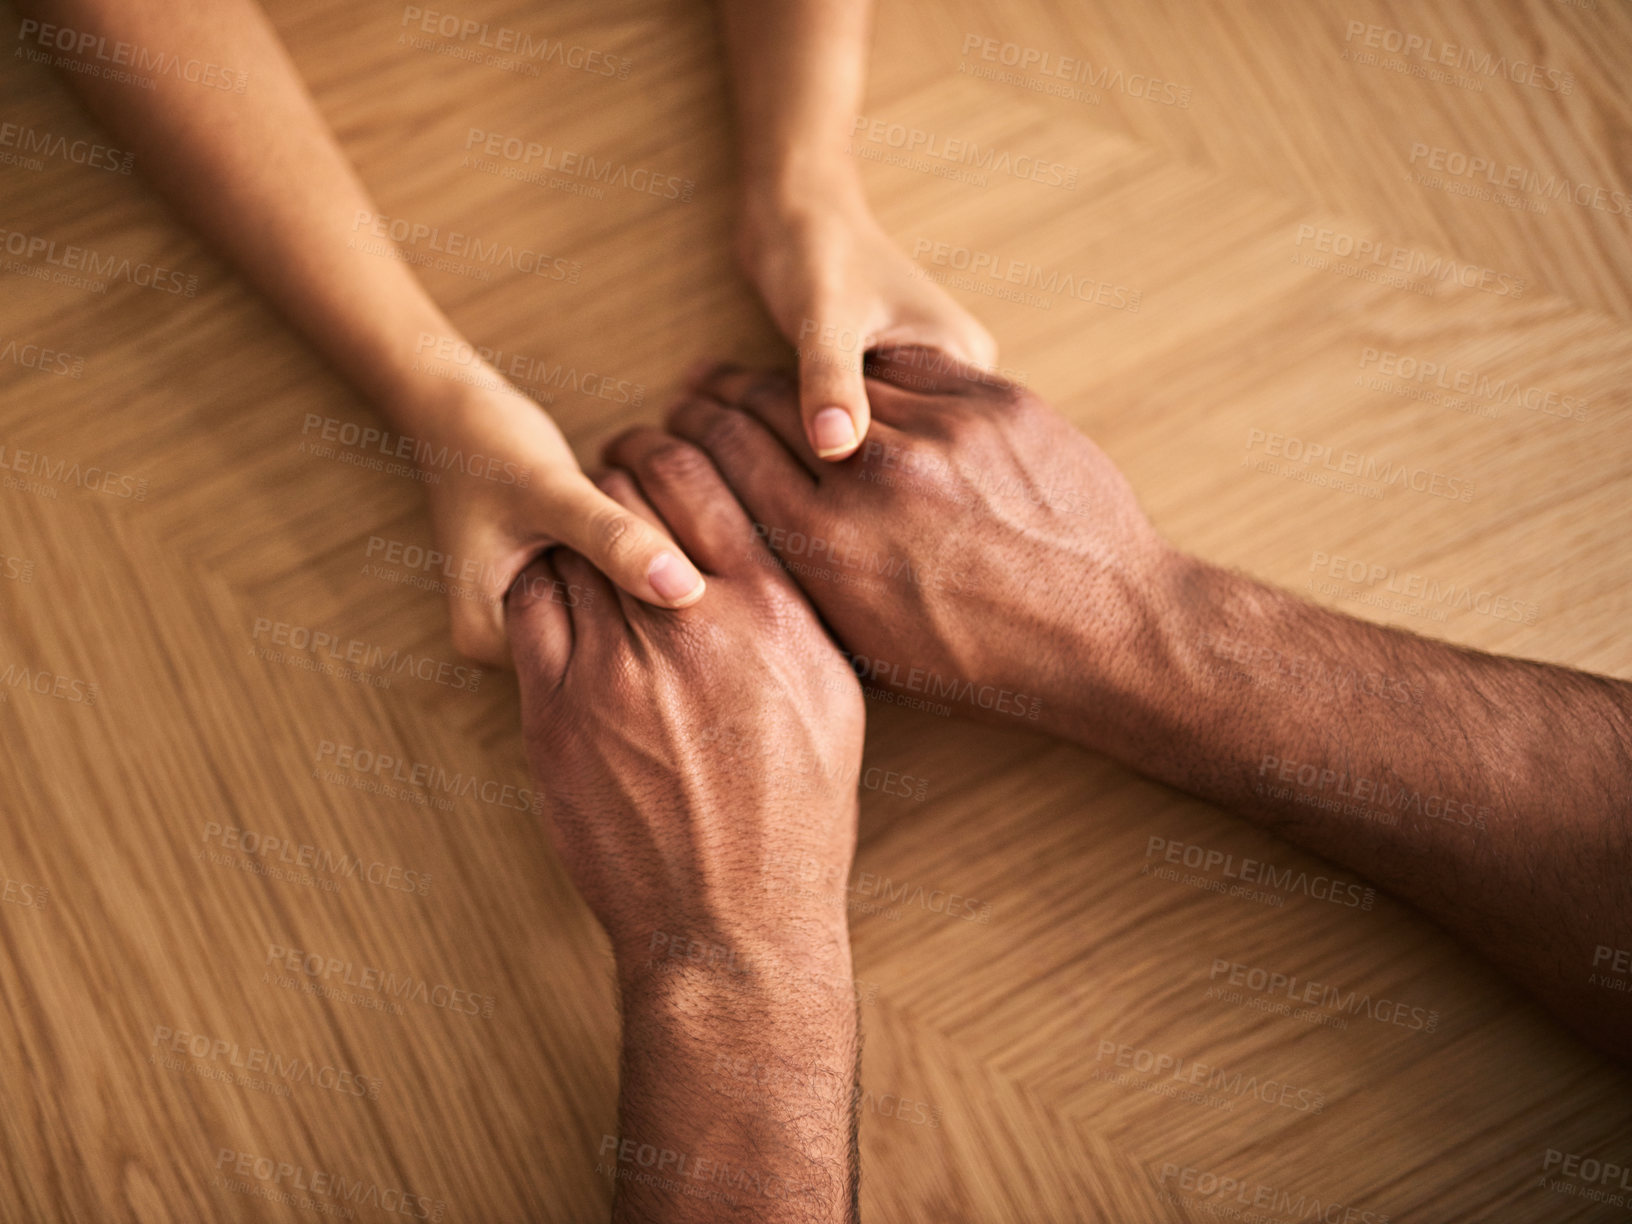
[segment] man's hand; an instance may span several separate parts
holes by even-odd
[[[654,609],[616,590],[583,557],[558,549],[529,566],[506,600],[529,756],[547,800],[549,834],[567,870],[612,940],[625,1015],[619,1136],[604,1136],[597,1155],[618,1181],[615,1220],[851,1220],[855,1194],[855,994],[843,893],[854,851],[864,718],[858,686],[808,604],[755,537],[748,519],[702,451],[649,427],[621,436],[607,450],[615,469],[598,483],[617,503],[675,541],[708,575],[707,603],[677,612]]]
[[[864,682],[948,704],[966,714],[1078,734],[1095,689],[1119,683],[1124,643],[1139,630],[1149,591],[1165,575],[1173,554],[1147,522],[1125,480],[1098,447],[1034,396],[929,349],[908,348],[884,353],[870,363],[867,392],[875,425],[855,459],[839,465],[819,463],[799,426],[795,386],[785,375],[717,368],[670,415],[670,428],[707,450],[752,516],[755,531],[787,565],[847,650]]]
[[[671,428],[707,449],[868,679],[995,719],[1029,718],[1031,697],[1040,700],[1039,723],[1144,773],[1233,810],[1393,889],[1470,942],[1578,1030],[1623,1059],[1632,1058],[1632,1009],[1604,972],[1632,942],[1632,910],[1625,883],[1632,860],[1632,684],[1561,668],[1458,649],[1337,614],[1174,551],[1156,535],[1106,455],[1033,397],[966,371],[943,374],[940,355],[909,349],[889,356],[867,385],[877,421],[860,455],[843,465],[820,465],[804,443],[787,381],[722,369],[671,414]]]

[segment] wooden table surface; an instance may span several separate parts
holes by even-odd
[[[442,597],[412,567],[430,532],[417,483],[312,447],[308,416],[374,424],[358,397],[112,156],[84,154],[99,134],[49,68],[14,55],[0,61],[0,120],[50,137],[32,153],[0,136],[5,262],[0,317],[0,876],[0,1220],[146,1221],[440,1218],[461,1221],[604,1220],[613,1187],[598,1152],[615,1123],[617,1019],[605,944],[513,789],[527,787],[512,676],[455,673]],[[1164,531],[1186,548],[1355,613],[1469,645],[1632,677],[1628,480],[1632,478],[1632,10],[1622,0],[1208,5],[882,0],[856,154],[885,227],[992,328],[1008,365],[1108,448]],[[884,1221],[1571,1221],[1632,1219],[1606,1165],[1632,1166],[1632,1082],[1401,902],[1216,810],[1047,739],[899,709],[873,708],[852,919],[865,1032],[862,1193],[866,1218]],[[628,382],[626,401],[538,383],[586,463],[617,429],[655,416],[694,357],[789,358],[731,261],[733,157],[718,35],[705,2],[461,0],[457,15],[627,60],[627,76],[601,76],[547,55],[519,70],[458,37],[403,33],[404,5],[288,0],[271,16],[384,214],[549,251],[582,266],[576,282],[436,266],[422,276],[467,335],[504,352]],[[539,139],[694,183],[689,201],[611,185],[595,197],[464,165],[470,127]],[[1301,455],[1323,445],[1442,475],[1468,500],[1395,486],[1315,484]],[[1351,1003],[1281,1015],[1254,991],[1216,989],[1219,962],[1331,984]],[[178,274],[153,287],[115,269],[102,287],[60,279],[35,237]],[[361,752],[463,777],[451,801],[411,784],[369,788]],[[374,655],[364,675],[326,664],[315,634]],[[1172,1069],[1201,1065],[1210,1089],[1175,1091]],[[1242,860],[1270,863],[1270,880],[1242,886]],[[995,153],[970,166],[955,141]]]

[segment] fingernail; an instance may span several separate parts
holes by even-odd
[[[647,570],[647,580],[659,597],[676,606],[687,606],[702,597],[705,583],[702,577],[690,563],[670,552],[662,552],[654,559]]]
[[[812,420],[813,440],[818,457],[827,458],[847,453],[855,448],[858,441],[853,421],[849,413],[840,407],[826,407],[819,411]]]

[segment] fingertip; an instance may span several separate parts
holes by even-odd
[[[686,557],[673,551],[665,550],[653,558],[647,568],[645,576],[647,584],[656,596],[658,602],[675,609],[691,606],[701,599],[706,589],[706,583],[702,575]]]
[[[860,444],[865,428],[865,423],[859,424],[851,410],[837,405],[828,405],[820,408],[809,418],[808,437],[818,458],[831,461],[841,460],[854,452]]]

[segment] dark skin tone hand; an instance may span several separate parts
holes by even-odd
[[[669,429],[704,449],[869,683],[936,701],[981,718],[1041,727],[1253,820],[1396,891],[1471,944],[1577,1031],[1620,1058],[1632,1060],[1632,997],[1599,984],[1632,941],[1632,685],[1574,670],[1469,651],[1344,616],[1177,552],[1153,530],[1109,458],[1037,397],[928,350],[905,348],[871,357],[867,391],[874,421],[863,449],[844,463],[819,463],[802,434],[795,388],[784,376],[723,367],[703,376],[669,415]],[[1256,673],[1299,661],[1301,683],[1263,688]]]
[[[621,466],[598,481],[605,493],[682,546],[707,574],[708,596],[699,606],[663,613],[615,588],[584,558],[560,548],[530,565],[507,598],[529,758],[548,800],[548,831],[564,865],[612,941],[624,1019],[619,1135],[601,1137],[596,1159],[617,1178],[613,1220],[844,1222],[855,1213],[856,1003],[842,892],[854,853],[863,725],[860,690],[804,597],[755,542],[747,519],[705,454],[652,428],[620,437],[607,456]],[[816,865],[815,884],[791,875],[792,863]],[[721,742],[754,750],[718,751]]]

